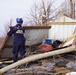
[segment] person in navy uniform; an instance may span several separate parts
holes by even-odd
[[[24,59],[26,51],[25,48],[25,44],[26,38],[25,40],[24,34],[25,30],[23,26],[22,28],[23,19],[22,21],[22,18],[17,18],[16,21],[17,22],[16,26],[12,27],[8,33],[7,34],[8,36],[12,36],[13,33],[14,35],[14,42],[13,51],[14,59],[13,59],[15,63],[18,59],[18,55],[19,51],[22,59],[23,57]]]

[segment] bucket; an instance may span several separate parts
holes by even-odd
[[[52,44],[52,39],[45,39],[45,43],[48,44]]]

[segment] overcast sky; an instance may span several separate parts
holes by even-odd
[[[0,36],[4,35],[5,34],[1,32],[5,32],[5,26],[8,25],[8,24],[10,20],[10,19],[14,18],[15,19],[18,17],[24,17],[28,12],[29,14],[29,11],[33,5],[35,1],[36,2],[38,3],[42,0],[0,0]],[[56,6],[60,4],[61,4],[62,1],[65,1],[63,0],[54,0],[56,1],[56,5],[54,6]],[[8,28],[7,27],[7,29],[8,29]]]
[[[0,0],[0,15],[1,19],[3,16],[3,18],[9,16],[7,17],[18,15],[18,16],[22,16],[26,14],[27,12],[28,14],[28,12],[32,6],[34,2],[38,2],[38,3],[42,1],[40,0]],[[56,6],[60,4],[62,4],[60,3],[64,0],[55,0],[57,5],[54,6]]]

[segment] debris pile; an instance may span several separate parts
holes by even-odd
[[[69,73],[73,71],[74,72],[76,72],[76,60],[75,51],[74,53],[72,52],[71,54],[73,53],[73,55],[71,55],[71,60],[70,58],[69,60],[70,53],[69,52],[66,57],[66,54],[59,55],[55,56],[53,56],[46,58],[31,62],[30,62],[26,64],[25,65],[25,66],[22,65],[11,70],[4,74],[7,75],[14,75],[12,74],[19,75],[66,75],[66,73],[68,73],[69,71]]]

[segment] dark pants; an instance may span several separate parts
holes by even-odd
[[[25,48],[25,43],[19,43],[21,44],[17,43],[15,44],[14,45],[13,51],[14,57],[14,61],[15,63],[18,59],[18,54],[20,51],[21,58],[24,58],[25,56],[26,51]]]

